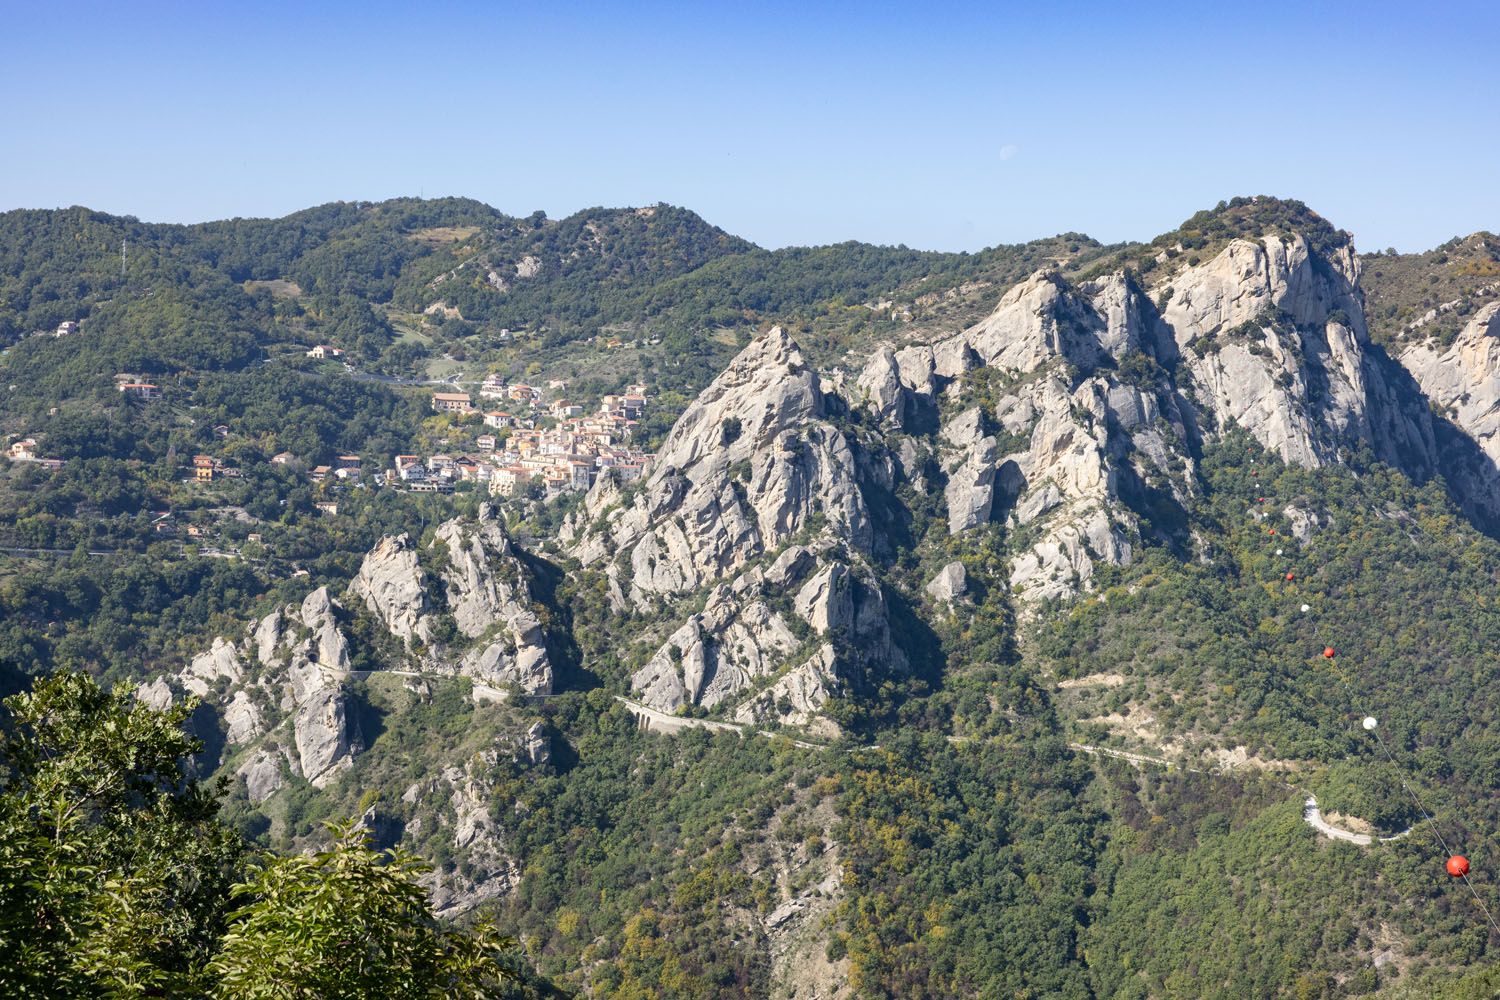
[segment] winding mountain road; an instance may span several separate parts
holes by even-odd
[[[1328,838],[1347,842],[1362,846],[1368,846],[1375,842],[1388,843],[1402,839],[1412,833],[1414,828],[1410,827],[1399,833],[1390,836],[1375,838],[1368,834],[1356,833],[1332,826],[1323,818],[1315,796],[1309,794],[1304,804],[1303,817],[1306,822]]]

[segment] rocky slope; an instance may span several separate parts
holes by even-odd
[[[830,694],[863,682],[871,671],[904,669],[905,657],[891,640],[883,593],[868,560],[874,532],[863,483],[891,480],[891,462],[862,448],[833,421],[845,405],[804,361],[798,347],[782,329],[776,327],[750,344],[683,414],[666,439],[645,482],[623,489],[609,477],[600,480],[563,536],[583,566],[603,569],[617,610],[659,610],[670,619],[688,597],[702,597],[701,606],[676,623],[657,652],[631,676],[634,694],[653,708],[671,712],[687,705],[729,709],[737,718],[811,725]]]
[[[981,322],[932,342],[880,348],[853,381],[811,371],[791,337],[778,327],[756,339],[690,407],[670,433],[646,481],[626,488],[602,479],[563,533],[581,565],[604,572],[615,610],[658,616],[664,624],[656,653],[633,669],[630,685],[639,699],[662,712],[698,705],[741,719],[810,724],[829,697],[881,670],[901,670],[907,658],[892,640],[880,569],[892,556],[869,497],[904,485],[940,498],[948,532],[956,537],[995,522],[1004,524],[1010,555],[1006,582],[1027,607],[1086,589],[1099,563],[1127,563],[1143,543],[1165,541],[1186,553],[1193,543],[1181,512],[1197,491],[1196,463],[1204,442],[1237,427],[1287,463],[1316,468],[1364,451],[1422,481],[1443,468],[1442,431],[1410,376],[1369,339],[1359,282],[1360,262],[1346,238],[1321,233],[1316,247],[1297,232],[1277,231],[1255,239],[1234,236],[1211,258],[1168,269],[1147,286],[1125,270],[1082,281],[1044,270],[1012,288]],[[1491,446],[1488,332],[1496,314],[1487,308],[1443,356],[1415,346],[1402,357],[1435,402],[1452,407],[1463,429]],[[935,614],[954,606],[964,592],[963,566],[954,562],[924,584]],[[1494,453],[1483,467],[1456,477],[1476,510],[1497,495]],[[878,433],[857,434],[845,414],[863,407]]]
[[[159,677],[139,691],[140,698],[160,707],[185,694],[199,697],[213,712],[205,733],[253,806],[262,806],[299,781],[323,790],[333,790],[372,744],[357,721],[365,712],[359,683],[373,673],[398,676],[415,699],[431,698],[431,685],[453,677],[469,678],[475,701],[503,701],[512,692],[547,694],[554,683],[543,629],[533,609],[530,574],[492,508],[482,504],[477,520],[454,519],[440,525],[424,551],[406,535],[388,536],[369,552],[343,596],[334,598],[326,586],[249,624],[237,640],[219,638],[177,675]],[[466,862],[467,878],[439,871],[430,878],[437,908],[454,913],[503,892],[516,876],[488,807],[500,759],[545,763],[550,752],[539,726],[532,726],[469,759],[447,765],[429,780],[412,784],[400,795],[407,815],[365,816],[379,839],[432,839],[434,822],[444,828],[439,834]],[[374,670],[354,670],[354,653],[377,665]],[[355,628],[355,616],[365,616],[373,628]],[[360,650],[361,640],[377,648]]]
[[[1500,302],[1493,302],[1477,311],[1448,346],[1430,338],[1407,343],[1400,355],[1400,362],[1411,374],[1436,411],[1462,432],[1462,437],[1450,436],[1443,458],[1442,473],[1465,487],[1471,506],[1493,519],[1500,510]]]
[[[491,507],[483,505],[476,523],[451,520],[440,525],[429,548],[438,565],[431,575],[424,569],[418,548],[406,534],[386,537],[368,553],[348,590],[348,598],[359,602],[402,644],[414,670],[471,677],[476,698],[500,698],[506,685],[515,685],[528,694],[551,693],[552,673],[539,620],[533,610],[528,574]]]
[[[949,530],[958,534],[995,519],[1026,543],[1011,563],[1010,583],[1027,601],[1065,596],[1088,584],[1096,562],[1126,563],[1145,531],[1171,534],[1171,511],[1194,491],[1194,457],[1205,438],[1239,426],[1286,462],[1309,467],[1331,463],[1358,446],[1422,479],[1436,471],[1438,458],[1432,422],[1425,406],[1401,385],[1402,374],[1368,340],[1358,283],[1358,261],[1350,247],[1315,253],[1302,237],[1270,235],[1260,240],[1234,239],[1217,255],[1147,289],[1121,273],[1073,285],[1055,273],[1041,273],[1011,289],[987,319],[944,340],[877,353],[856,382],[862,402],[891,432],[900,456],[919,456],[914,440],[934,449],[940,459]]]

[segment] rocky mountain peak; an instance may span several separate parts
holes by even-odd
[[[586,565],[614,553],[628,553],[628,575],[616,567],[616,577],[638,605],[647,595],[689,592],[725,577],[758,556],[777,549],[817,523],[860,548],[867,548],[872,536],[868,513],[856,481],[856,459],[847,436],[828,420],[818,377],[804,362],[795,342],[778,326],[754,340],[687,409],[667,437],[644,483],[625,499],[610,478],[604,476],[585,501],[584,518],[573,526],[569,545]]]
[[[902,434],[925,438],[940,456],[950,532],[958,534],[998,519],[1037,537],[1013,562],[1011,582],[1028,599],[1062,596],[1086,584],[1096,561],[1128,561],[1141,531],[1163,529],[1142,519],[1147,508],[1184,504],[1196,488],[1193,472],[1199,441],[1239,426],[1288,462],[1309,467],[1339,461],[1343,449],[1361,446],[1423,478],[1436,466],[1431,420],[1399,387],[1400,373],[1369,343],[1354,246],[1330,228],[1312,240],[1293,228],[1257,233],[1245,218],[1244,233],[1231,233],[1213,257],[1187,264],[1147,289],[1123,270],[1074,284],[1052,272],[1040,272],[1007,291],[990,314],[965,330],[929,344],[879,349],[854,384],[864,406],[895,435],[894,451],[905,453]],[[937,430],[920,414],[939,413]],[[1281,213],[1283,202],[1257,210]]]
[[[685,411],[665,440],[654,462],[653,482],[676,470],[696,480],[694,473],[703,459],[710,458],[720,464],[742,460],[769,446],[786,430],[823,416],[823,401],[817,374],[806,366],[799,346],[781,327],[774,327],[752,341]]]
[[[569,547],[584,565],[603,565],[617,609],[647,611],[662,597],[702,592],[705,608],[670,630],[656,655],[634,672],[633,687],[645,703],[668,712],[686,705],[731,706],[749,717],[809,721],[830,693],[870,669],[903,669],[905,661],[890,640],[878,583],[864,562],[874,536],[862,483],[869,476],[889,478],[889,469],[862,451],[830,417],[845,402],[826,395],[818,374],[807,365],[794,341],[778,326],[754,339],[673,426],[644,483],[624,489],[606,477],[595,487],[567,534]],[[834,643],[826,650],[804,650],[792,622],[799,620]],[[790,588],[818,579],[839,581],[789,603]],[[742,705],[738,700],[769,677],[773,696]]]

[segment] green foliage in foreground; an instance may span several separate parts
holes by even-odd
[[[426,869],[407,854],[374,852],[352,827],[341,827],[330,847],[310,857],[267,857],[249,864],[239,838],[217,820],[218,792],[187,776],[186,763],[203,745],[181,731],[192,705],[159,712],[136,702],[125,687],[108,694],[86,675],[64,672],[37,681],[32,691],[6,700],[10,713],[0,751],[0,995],[19,998],[160,996],[246,998],[501,997],[502,981],[513,977],[503,955],[509,943],[487,928],[464,933],[437,925],[417,879]]]
[[[310,856],[267,857],[232,894],[246,903],[231,914],[231,926],[210,969],[217,981],[213,995],[230,1000],[278,1000],[285,997],[316,997],[322,1000],[354,1000],[374,996],[393,998],[480,998],[493,996],[503,980],[514,977],[497,956],[513,943],[486,926],[469,933],[443,928],[430,916],[425,890],[416,881],[430,867],[406,851],[378,852],[369,847],[366,834],[351,824],[335,824],[333,845]]]
[[[204,987],[203,967],[215,948],[240,852],[237,838],[215,822],[216,802],[211,790],[183,777],[180,763],[200,746],[180,730],[189,710],[180,706],[162,714],[136,704],[124,690],[109,695],[82,674],[59,674],[8,700],[13,728],[0,744],[5,784],[0,800],[0,989],[6,996],[190,995]]]

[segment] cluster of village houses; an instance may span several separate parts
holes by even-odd
[[[541,389],[523,383],[509,384],[493,374],[481,385],[479,405],[469,393],[434,393],[430,404],[436,413],[481,414],[487,432],[475,436],[473,454],[398,455],[386,476],[410,490],[443,490],[464,479],[486,484],[491,495],[509,496],[536,480],[551,494],[589,488],[603,471],[612,469],[623,482],[640,478],[651,455],[629,445],[631,437],[646,408],[646,386],[629,385],[623,393],[603,395],[595,412],[586,413],[583,406],[558,397],[543,407]],[[566,384],[557,380],[548,385],[549,390],[566,389]],[[538,426],[540,416],[552,417],[554,425]]]
[[[510,496],[536,483],[549,494],[588,489],[605,470],[612,470],[625,483],[641,477],[652,455],[629,444],[648,403],[645,385],[629,385],[622,393],[604,395],[593,412],[560,396],[568,384],[560,379],[548,382],[546,390],[523,383],[508,384],[502,376],[490,374],[478,389],[478,401],[468,392],[437,392],[430,397],[433,412],[481,417],[484,431],[474,436],[471,450],[461,454],[396,455],[391,467],[369,474],[358,455],[339,455],[333,464],[312,467],[307,473],[312,482],[383,483],[415,492],[443,492],[466,480],[480,484],[493,495]],[[195,455],[192,461],[194,479],[201,484],[239,475],[240,470],[211,455]],[[161,397],[160,386],[123,373],[115,379],[120,394],[151,401]],[[60,468],[62,461],[39,456],[35,439],[26,438],[10,444],[7,456],[13,461],[38,462]],[[305,353],[313,357],[337,357],[344,352],[321,344]],[[297,456],[285,451],[269,460],[276,465],[301,465]],[[229,427],[214,427],[219,436],[227,436]],[[58,337],[74,332],[59,327]],[[544,405],[544,394],[555,397]]]
[[[459,454],[396,455],[390,467],[370,473],[358,455],[338,455],[332,464],[312,467],[307,473],[312,482],[381,483],[414,492],[447,492],[461,482],[474,482],[495,496],[510,496],[536,482],[548,495],[589,488],[605,470],[612,470],[625,483],[641,477],[652,455],[629,444],[647,403],[646,386],[631,385],[622,393],[603,396],[594,412],[560,397],[543,406],[543,390],[526,384],[507,384],[498,376],[489,376],[479,390],[479,403],[470,393],[434,392],[430,403],[433,412],[482,417],[483,430],[472,439],[472,449]],[[208,455],[194,457],[195,479],[205,483],[236,471]],[[286,451],[271,457],[272,464],[299,465],[298,456]],[[550,381],[548,391],[566,390],[566,382]]]

